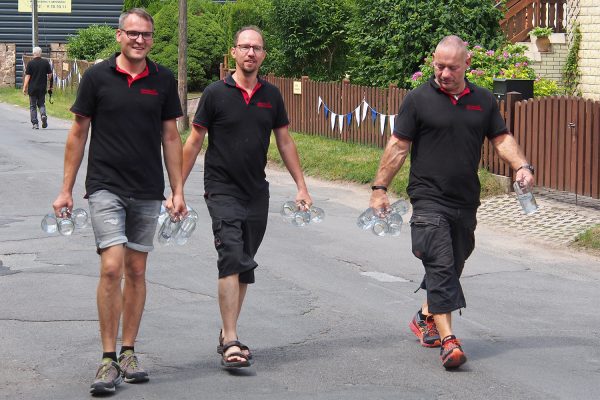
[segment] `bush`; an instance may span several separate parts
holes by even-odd
[[[115,28],[105,25],[92,25],[87,28],[79,30],[75,36],[71,36],[68,38],[67,49],[67,54],[69,58],[82,60],[93,61],[98,58],[98,53],[106,48],[116,42],[116,35]]]
[[[385,87],[390,83],[397,83],[403,88],[406,84],[404,78],[414,72],[445,35],[454,34],[460,36],[463,40],[491,47],[499,47],[506,41],[499,27],[499,21],[503,16],[502,12],[493,6],[493,2],[477,0],[447,0],[442,3],[428,0],[356,0],[357,12],[350,25],[349,42],[352,46],[350,75],[352,82]]]
[[[349,47],[346,41],[347,34],[346,27],[352,16],[349,0],[273,0],[273,5],[269,28],[274,39],[272,44],[273,50],[265,67],[278,75],[290,77],[310,76],[314,80],[340,80],[346,73],[346,63]]]
[[[227,50],[227,45],[225,41],[225,34],[219,16],[219,6],[208,0],[188,0],[188,47],[187,52],[188,86],[190,91],[201,90],[211,82],[218,79],[219,64],[222,60],[223,55]],[[154,16],[155,22],[155,28],[154,45],[150,55],[153,60],[169,68],[176,76],[178,68],[178,4],[177,0],[171,0]]]

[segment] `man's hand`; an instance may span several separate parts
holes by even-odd
[[[307,210],[313,205],[313,202],[307,190],[299,190],[297,193],[295,201],[296,201],[296,204],[300,209]]]
[[[388,210],[390,207],[390,203],[386,191],[382,190],[374,190],[371,195],[370,201],[368,206],[376,210]]]
[[[521,186],[525,187],[526,186],[532,188],[535,182],[535,180],[534,176],[529,169],[525,168],[521,168],[521,169],[517,171],[515,178],[517,182],[519,182]]]
[[[66,209],[69,215],[72,210],[73,206],[73,202],[72,193],[65,192],[61,192],[57,197],[53,203],[52,206],[54,210],[55,216],[60,217],[66,217],[64,209]]]
[[[183,220],[188,214],[187,207],[183,195],[175,195],[171,194],[167,200],[165,206],[168,210],[171,217],[179,220]]]

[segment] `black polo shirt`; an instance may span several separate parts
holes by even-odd
[[[143,199],[164,199],[164,180],[161,151],[162,141],[162,121],[174,119],[182,115],[177,89],[177,84],[171,71],[147,59],[147,67],[145,71],[134,78],[117,67],[116,62],[117,53],[109,59],[93,66],[84,73],[78,89],[77,97],[71,111],[75,114],[91,118],[91,137],[89,147],[86,187],[87,196],[101,189],[106,189],[118,195]]]
[[[421,200],[431,200],[449,207],[464,208],[477,208],[480,203],[480,185],[477,172],[481,155],[482,145],[485,137],[493,138],[508,132],[498,108],[497,101],[489,90],[477,86],[467,81],[467,86],[458,99],[446,93],[437,85],[432,77],[428,82],[408,93],[399,109],[393,133],[397,138],[412,140],[410,177],[407,191],[412,201]]]
[[[29,96],[36,96],[40,97],[45,95],[48,83],[48,74],[52,74],[52,69],[49,61],[40,57],[35,57],[27,63],[25,74],[30,76],[27,91]]]
[[[218,194],[228,194],[243,199],[249,199],[268,190],[268,184],[265,174],[267,155],[272,130],[289,124],[282,96],[277,87],[259,78],[252,94],[248,95],[246,91],[237,85],[232,76],[228,75],[224,80],[214,82],[207,87],[202,95],[193,121],[194,125],[202,126],[208,129],[208,146],[205,157],[204,187],[207,193]]]

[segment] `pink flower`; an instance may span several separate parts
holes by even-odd
[[[415,81],[416,81],[423,76],[423,73],[420,71],[415,72],[412,76],[412,80]]]
[[[522,64],[524,67],[528,66],[528,63],[527,62],[523,62]]]
[[[479,50],[483,49],[482,48],[481,46],[477,45],[476,46],[475,44],[474,49]]]
[[[488,50],[487,52],[486,50],[486,55],[491,56],[492,56],[496,53],[492,50]]]
[[[503,57],[506,58],[508,58],[509,57],[509,53],[505,51],[503,53]]]
[[[465,41],[463,42],[465,46],[468,46],[469,44],[469,42]]]
[[[519,68],[520,66],[521,68],[521,63],[515,63],[515,67]]]

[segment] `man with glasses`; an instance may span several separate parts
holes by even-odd
[[[295,144],[288,131],[288,120],[282,96],[277,88],[258,77],[259,69],[266,55],[264,40],[260,29],[254,26],[241,28],[235,35],[231,54],[236,63],[236,71],[221,81],[214,82],[205,89],[196,112],[191,133],[184,146],[183,167],[184,181],[189,176],[207,133],[209,142],[204,165],[204,195],[212,221],[214,244],[218,254],[218,294],[222,323],[217,351],[221,356],[221,365],[226,368],[249,367],[252,363],[252,352],[238,340],[237,324],[248,285],[255,282],[254,271],[258,264],[253,260],[266,231],[269,201],[269,185],[264,176],[271,131],[273,131],[280,154],[297,187],[296,204],[307,209],[312,203],[304,179]]]
[[[437,46],[433,56],[434,74],[428,82],[410,92],[404,100],[396,118],[394,131],[386,147],[373,183],[370,207],[377,209],[388,209],[387,187],[401,167],[410,150],[411,158],[409,185],[407,189],[413,208],[411,222],[412,252],[424,264],[425,276],[419,288],[427,290],[427,299],[408,325],[424,347],[441,347],[440,354],[442,365],[448,369],[459,367],[467,360],[460,342],[453,334],[451,324],[451,313],[467,306],[459,279],[466,260],[474,249],[477,208],[480,204],[480,185],[477,174],[483,141],[487,137],[500,157],[516,171],[516,179],[529,187],[534,183],[533,170],[514,138],[507,129],[499,112],[497,102],[490,91],[466,81],[465,73],[470,64],[470,58],[465,43],[458,36],[446,36]]]
[[[116,386],[122,382],[143,382],[148,380],[148,374],[141,368],[134,349],[146,298],[145,274],[148,253],[153,249],[153,239],[164,191],[163,157],[172,191],[172,213],[175,218],[187,215],[183,194],[183,183],[181,175],[182,146],[175,119],[182,115],[175,79],[170,71],[146,58],[153,44],[153,19],[145,10],[134,8],[120,15],[116,38],[121,48],[121,52],[93,66],[85,72],[80,84],[75,102],[71,109],[75,116],[66,142],[63,187],[53,204],[56,216],[68,214],[73,206],[72,192],[78,170],[83,158],[90,125],[92,129],[85,186],[97,250],[100,257],[100,277],[97,289],[97,302],[103,355],[90,391],[94,395],[114,392]],[[122,314],[122,347],[117,358],[116,343]]]

